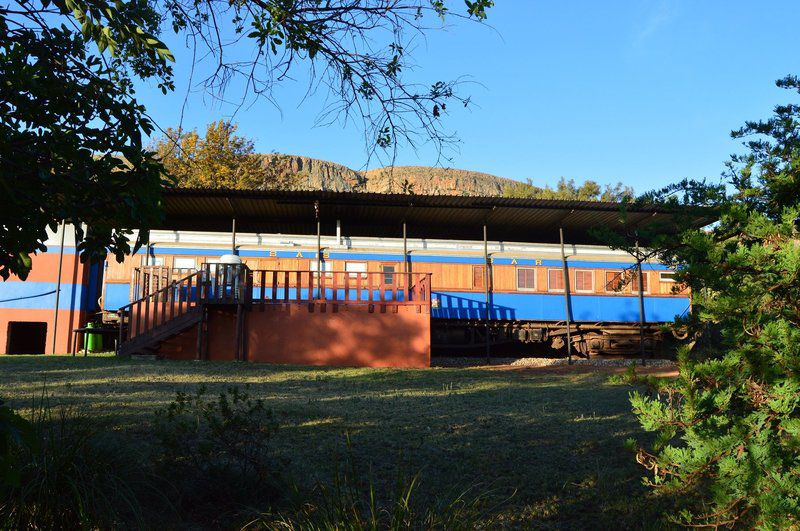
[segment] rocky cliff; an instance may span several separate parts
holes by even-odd
[[[414,193],[434,195],[462,195],[491,196],[502,195],[504,184],[514,182],[508,179],[484,173],[466,170],[436,167],[416,166],[400,166],[392,168],[383,168],[371,170],[364,172],[366,179],[366,190],[372,192],[392,192],[399,193],[409,186]]]
[[[410,191],[417,194],[494,196],[501,195],[505,185],[514,181],[485,173],[456,169],[421,166],[399,166],[392,168],[381,168],[360,172],[339,164],[299,155],[264,154],[259,155],[265,168],[279,181],[281,186],[304,190],[353,191],[389,193],[402,193]]]
[[[261,154],[260,157],[265,168],[280,181],[287,182],[292,189],[311,190],[344,191],[363,190],[366,185],[366,178],[360,173],[340,164],[299,155],[271,154]]]

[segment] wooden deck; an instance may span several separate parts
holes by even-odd
[[[160,267],[138,271],[135,276],[140,285],[132,287],[132,293],[142,293],[141,297],[120,309],[122,322],[127,322],[127,327],[121,327],[118,352],[122,354],[142,353],[147,354],[160,350],[162,344],[180,336],[182,357],[187,357],[187,331],[196,330],[195,359],[211,359],[209,352],[224,350],[224,343],[234,354],[233,359],[244,360],[266,357],[249,355],[248,345],[261,345],[265,350],[264,336],[271,337],[271,350],[283,353],[282,362],[309,361],[302,354],[287,349],[287,343],[301,345],[301,336],[326,330],[332,342],[361,350],[376,350],[365,357],[367,365],[381,364],[380,339],[371,337],[368,330],[352,329],[376,327],[381,329],[381,336],[385,342],[398,340],[397,349],[402,349],[402,341],[415,342],[412,336],[423,335],[424,343],[417,340],[415,349],[429,358],[430,344],[430,274],[338,271],[321,272],[300,270],[251,270],[246,265],[206,264],[202,269],[177,279],[175,273]],[[304,347],[314,352],[310,362],[327,365],[324,344],[318,341]],[[331,345],[332,363],[362,364]],[[284,336],[276,332],[273,322],[284,321],[282,326],[294,329],[295,336]],[[402,355],[398,352],[388,366],[402,366]],[[391,315],[400,315],[395,320],[404,323],[393,328]],[[247,318],[247,314],[264,314],[269,309],[268,316]],[[231,335],[235,338],[232,343],[217,338]],[[356,312],[348,316],[334,316],[345,312]],[[420,366],[419,355],[411,366]],[[368,314],[388,315],[371,319]],[[246,323],[260,322],[254,329]],[[303,324],[305,313],[308,326]]]

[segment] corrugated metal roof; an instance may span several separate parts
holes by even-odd
[[[409,237],[424,238],[481,240],[484,221],[492,241],[558,242],[558,228],[563,226],[566,239],[571,243],[593,243],[589,228],[601,225],[621,225],[620,203],[491,197],[411,195],[320,191],[260,191],[205,189],[172,189],[164,193],[166,217],[158,228],[172,230],[230,231],[233,216],[237,221],[237,231],[244,232],[299,234],[316,234],[315,203],[319,203],[322,234],[335,234],[337,220],[341,221],[343,234],[347,236],[398,237],[402,235],[402,221],[406,221]],[[672,217],[674,213],[647,207],[627,206],[627,225],[642,225]],[[710,215],[697,218],[697,225],[702,226],[714,220]]]

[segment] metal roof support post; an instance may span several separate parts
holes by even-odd
[[[490,325],[489,321],[490,315],[490,306],[489,283],[490,276],[489,273],[490,262],[489,264],[488,243],[487,225],[484,221],[483,228],[484,252],[484,280],[485,302],[486,306],[485,315],[485,337],[486,359],[487,364],[489,364],[491,356],[490,333]]]
[[[638,279],[639,316],[640,346],[641,362],[643,367],[645,364],[645,356],[644,331],[645,319],[644,300],[643,283],[642,260],[640,254],[638,239],[637,238],[636,245],[637,271]]]
[[[231,254],[237,254],[236,241],[236,235],[237,237],[236,228],[236,216],[232,217],[232,241]]]
[[[571,330],[571,306],[570,295],[569,272],[566,257],[563,231],[563,227],[559,227],[559,232],[561,249],[562,263],[562,271],[564,288],[565,300],[566,330],[567,340],[568,364],[573,364],[572,355]]]
[[[407,227],[405,219],[402,224],[403,234],[403,269],[404,273],[409,273],[408,262],[407,238]]]
[[[322,259],[321,246],[321,232],[320,209],[319,201],[315,201],[314,205],[317,229],[317,292],[318,298],[322,299],[323,297],[320,292],[321,286]],[[284,289],[288,290],[288,286]]]
[[[60,297],[61,283],[64,250],[65,234],[65,220],[62,220],[60,227],[61,233],[58,271],[57,274],[57,283],[55,297],[55,304],[53,326],[52,355],[56,353],[57,330],[58,322],[58,317]]]
[[[406,300],[409,300],[410,296],[411,288],[411,276],[407,244],[407,225],[404,219],[402,224],[403,232],[403,272],[405,277],[404,280],[406,292]]]

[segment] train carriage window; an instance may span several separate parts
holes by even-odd
[[[193,257],[174,257],[173,262],[173,269],[183,270],[192,272],[196,270],[196,259]]]
[[[659,278],[660,282],[668,282],[672,283],[676,282],[675,278],[675,274],[677,274],[673,271],[661,271],[663,272],[659,272]]]
[[[594,292],[593,279],[593,270],[575,270],[575,292]]]
[[[563,271],[560,269],[548,269],[548,291],[564,291],[564,282]]]
[[[394,265],[383,264],[381,265],[382,277],[383,284],[390,285],[394,284],[394,275],[396,270]]]
[[[536,270],[533,268],[517,268],[517,290],[536,290]]]
[[[632,279],[631,284],[633,293],[639,293],[639,283],[638,281],[639,277],[639,272],[635,269],[631,271]],[[648,274],[646,271],[642,271],[643,286],[642,293],[648,293]]]
[[[345,270],[349,275],[350,278],[357,278],[361,273],[361,278],[367,278],[367,262],[345,262]]]
[[[321,263],[319,270],[325,273],[325,277],[332,277],[332,262],[324,259]],[[317,275],[318,267],[316,260],[309,260],[309,270],[314,272],[314,277],[318,276]]]
[[[149,255],[149,256],[145,255],[143,258],[144,264],[146,266],[164,266],[164,257],[162,256]]]
[[[605,271],[605,292],[622,292],[627,284],[623,271]]]
[[[472,287],[478,289],[484,289],[485,270],[485,266],[481,265],[477,265],[472,268],[473,274]]]

